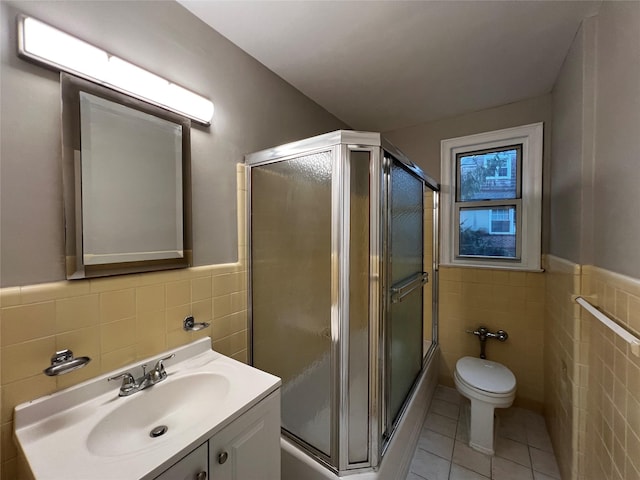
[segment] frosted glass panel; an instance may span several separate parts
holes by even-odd
[[[362,462],[368,460],[368,400],[369,372],[368,368],[369,340],[368,332],[369,310],[369,213],[369,152],[351,152],[350,173],[350,232],[349,321],[349,409],[348,413],[349,443],[349,463]]]
[[[423,256],[423,183],[394,161],[391,174],[391,244],[392,284],[399,282],[422,270]]]
[[[423,355],[427,354],[430,345],[434,343],[433,332],[433,290],[434,286],[433,263],[433,254],[434,246],[433,242],[434,202],[434,193],[427,188],[424,195],[424,263],[423,270],[428,273],[429,283],[423,288],[423,336],[424,342]]]
[[[422,361],[422,289],[418,289],[403,299],[403,301],[392,305],[391,312],[392,323],[391,330],[391,362],[392,366],[390,392],[390,420],[395,421],[408,393],[421,369]]]
[[[331,151],[252,168],[251,186],[252,192],[251,220],[252,254],[253,361],[256,367],[282,378],[282,426],[289,432],[327,455],[330,455],[331,397],[330,370],[331,260]]]
[[[391,168],[390,216],[391,220],[391,286],[396,286],[423,272],[423,182],[394,161]],[[399,302],[391,305],[389,341],[390,364],[388,421],[394,422],[421,368],[423,339],[422,326],[422,309],[423,295],[422,288],[418,287]]]

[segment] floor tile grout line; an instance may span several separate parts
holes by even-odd
[[[533,467],[533,459],[531,453],[531,449],[530,445],[527,445],[527,450],[531,464],[532,478],[535,479],[535,475]]]
[[[554,477],[534,469],[533,466],[532,448],[535,448],[545,454],[551,455],[555,461],[555,452],[548,452],[542,448],[538,448],[529,444],[529,429],[525,421],[523,424],[526,443],[516,439],[500,436],[496,430],[496,436],[506,439],[517,444],[526,446],[530,465],[529,467],[509,458],[498,455],[489,456],[490,473],[488,477],[472,470],[476,474],[483,478],[493,479],[494,458],[499,458],[505,461],[512,463],[517,466],[530,471],[532,479],[535,478],[535,474],[538,473]],[[432,429],[427,425],[423,423],[423,429],[447,438],[452,439],[454,446],[452,451],[455,451],[456,442],[463,440],[458,440],[458,434],[461,428],[462,412],[462,406],[460,401],[456,402],[443,398],[438,398],[441,402],[458,406],[456,419],[435,412],[430,409],[428,413],[445,417],[455,421],[454,436],[450,436]],[[450,461],[440,455],[423,448],[417,447],[422,450],[448,462],[448,473],[447,478],[450,480],[454,465],[460,468],[467,468],[458,464],[453,462],[453,453]],[[414,472],[418,478],[424,479],[425,477]]]
[[[444,436],[444,437],[451,438],[455,440],[455,438],[445,434],[432,429],[427,426],[423,426],[425,425],[423,424],[422,430],[428,430],[431,432]]]
[[[418,445],[416,450],[421,450],[430,454],[436,456],[449,462],[452,462],[452,460],[447,458],[443,457],[437,453],[433,452],[419,446]],[[446,437],[449,438],[451,437]],[[414,455],[415,457],[415,452]]]
[[[458,414],[456,418],[456,423],[454,435],[453,440],[453,446],[451,454],[451,459],[449,463],[449,471],[447,477],[448,480],[450,480],[455,450],[455,446],[459,425],[460,421],[461,411],[459,404],[458,405]]]

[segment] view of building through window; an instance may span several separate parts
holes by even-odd
[[[517,231],[517,203],[512,202],[520,198],[520,146],[513,146],[490,151],[468,152],[457,156],[457,172],[456,197],[459,215],[459,244],[458,255],[463,256],[499,257],[512,258],[517,257],[516,235]]]

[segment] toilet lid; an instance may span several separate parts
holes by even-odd
[[[456,370],[460,379],[472,387],[488,392],[499,393],[507,393],[512,391],[516,385],[516,379],[512,372],[506,367],[500,363],[473,357],[464,357],[459,359],[456,365]]]

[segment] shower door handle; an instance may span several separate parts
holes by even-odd
[[[428,272],[422,272],[416,274],[397,285],[391,288],[391,299],[392,303],[400,303],[405,297],[418,288],[420,288],[428,282]]]

